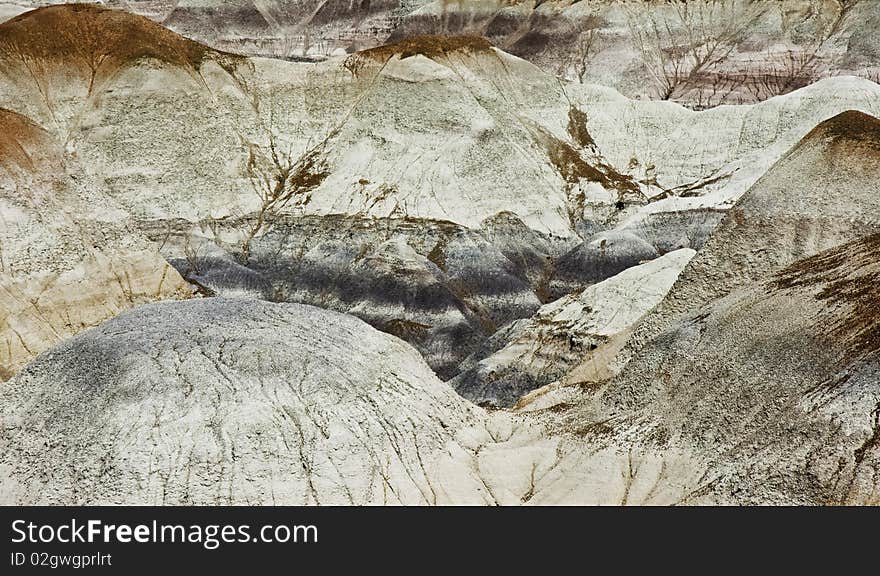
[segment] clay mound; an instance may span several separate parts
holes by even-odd
[[[0,52],[5,65],[21,65],[27,68],[27,72],[36,79],[47,65],[63,66],[67,70],[74,69],[90,77],[90,88],[96,81],[109,76],[123,67],[145,58],[149,58],[190,69],[197,69],[208,54],[214,51],[203,45],[185,38],[146,18],[121,11],[109,9],[89,4],[67,4],[42,8],[22,14],[0,25]]]
[[[28,173],[34,173],[42,166],[50,155],[52,146],[49,136],[42,128],[24,116],[5,109],[0,109],[0,170],[14,176],[23,172]]]
[[[685,270],[670,295],[642,325],[633,340],[634,346],[639,347],[658,335],[678,318],[734,291],[762,280],[797,261],[880,231],[880,199],[876,185],[880,172],[880,119],[855,111],[846,111],[820,123],[772,167],[732,208],[698,254]]]
[[[58,502],[200,504],[425,504],[437,501],[439,483],[429,476],[433,452],[451,443],[454,431],[474,422],[480,413],[438,380],[414,349],[350,316],[305,306],[236,299],[211,298],[141,306],[64,342],[42,355],[0,391],[0,470],[0,502]]]
[[[830,140],[834,143],[854,143],[861,144],[876,151],[880,151],[880,119],[856,110],[850,110],[841,113],[815,127],[802,141],[801,145],[809,143]]]
[[[680,321],[652,341],[602,393],[603,421],[636,423],[627,432],[638,430],[639,442],[682,447],[702,463],[703,486],[691,492],[691,503],[877,504],[880,493],[880,324],[880,292],[876,280],[880,271],[880,234],[874,234],[797,261],[759,282],[714,301]],[[632,438],[619,432],[619,446],[632,446]]]
[[[345,62],[345,67],[355,74],[367,63],[376,63],[383,64],[396,55],[403,59],[418,55],[433,59],[445,57],[453,53],[486,53],[492,49],[492,44],[485,38],[478,36],[417,35],[406,38],[396,42],[357,52],[348,57]]]

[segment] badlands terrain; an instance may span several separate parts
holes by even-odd
[[[318,61],[419,35],[432,34],[481,36],[506,52],[525,59],[568,80],[608,86],[631,98],[670,100],[698,109],[719,105],[749,103],[792,92],[825,77],[851,75],[880,80],[880,40],[875,32],[880,26],[880,4],[874,0],[288,0],[103,0],[102,4],[143,15],[180,34],[219,49],[241,54],[304,61]],[[8,18],[39,6],[62,2],[48,0],[13,0],[0,3],[0,18]]]
[[[0,3],[0,504],[616,504],[880,504],[880,75],[880,3],[869,0],[716,0],[533,2],[239,2],[111,1],[101,4]]]

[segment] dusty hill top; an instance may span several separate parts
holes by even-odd
[[[843,112],[828,120],[819,124],[803,139],[802,143],[812,143],[830,139],[834,144],[843,143],[853,143],[863,145],[868,148],[880,151],[880,119],[859,111],[851,110]]]
[[[432,59],[446,57],[454,53],[468,54],[489,52],[493,45],[487,40],[479,36],[429,35],[418,35],[403,39],[399,41],[360,51],[353,54],[346,59],[344,66],[356,75],[365,64],[372,63],[383,65],[395,56],[399,56],[401,60],[419,55]]]
[[[381,60],[385,60],[395,54],[399,54],[402,59],[419,54],[430,58],[434,58],[454,52],[484,52],[489,50],[492,46],[488,40],[479,36],[418,35],[406,38],[399,41],[359,52],[360,56]]]
[[[47,64],[76,68],[89,76],[90,92],[92,85],[122,68],[144,58],[150,58],[191,69],[197,69],[209,52],[217,53],[203,45],[185,38],[146,18],[118,10],[109,9],[89,4],[70,4],[45,7],[22,14],[0,25],[0,53],[7,64],[22,64],[35,79]]]

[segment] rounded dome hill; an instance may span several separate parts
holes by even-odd
[[[149,58],[190,69],[197,69],[206,56],[215,51],[199,43],[185,38],[144,17],[119,10],[109,9],[91,4],[68,4],[43,7],[20,15],[0,24],[0,53],[9,64],[28,66],[32,75],[42,71],[44,65],[55,65],[90,76],[93,83],[110,76],[120,68],[144,58]]]
[[[4,500],[22,503],[211,504],[430,503],[433,499],[428,469],[431,454],[451,440],[454,432],[470,422],[478,410],[440,381],[413,348],[351,316],[298,304],[279,304],[253,300],[212,298],[147,305],[125,312],[102,325],[67,340],[37,358],[0,390],[0,418],[4,423],[0,438],[0,468],[7,469],[0,492]]]

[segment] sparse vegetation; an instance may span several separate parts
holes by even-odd
[[[445,245],[445,238],[441,238],[427,255],[427,259],[436,265],[441,271],[446,272],[446,256],[444,251]]]
[[[757,20],[765,14],[769,5],[749,0],[667,0],[662,7],[646,11],[643,2],[629,2],[623,5],[628,9],[629,29],[642,57],[647,71],[654,81],[657,98],[664,100],[676,99],[683,96],[696,87],[700,78],[713,71],[727,60],[739,44],[746,39]]]
[[[801,88],[827,73],[828,58],[825,53],[829,42],[843,32],[854,9],[863,0],[837,0],[828,7],[823,6],[810,15],[811,30],[798,36],[799,47],[777,52],[769,52],[758,61],[753,55],[748,61],[736,61],[735,57],[743,47],[758,45],[762,42],[753,35],[757,23],[769,13],[772,3],[749,0],[669,0],[662,4],[656,3],[654,10],[645,11],[643,3],[628,2],[629,27],[646,69],[654,81],[656,98],[680,101],[699,109],[711,107],[724,103],[739,103],[763,100]]]
[[[605,39],[602,27],[604,23],[598,15],[598,8],[590,14],[576,18],[566,17],[563,31],[560,36],[570,38],[570,49],[557,51],[560,60],[557,66],[557,71],[560,76],[576,78],[580,83],[586,83],[589,66],[594,57],[604,48]]]
[[[550,162],[566,182],[570,184],[576,184],[581,180],[599,183],[608,190],[617,190],[620,195],[631,194],[641,196],[641,191],[637,183],[629,176],[620,173],[611,166],[601,161],[593,162],[587,161],[578,150],[568,143],[554,136],[545,129],[535,126],[539,139],[546,149]]]
[[[382,324],[381,330],[402,339],[411,339],[423,337],[431,328],[431,326],[421,323],[404,319],[394,319]]]

